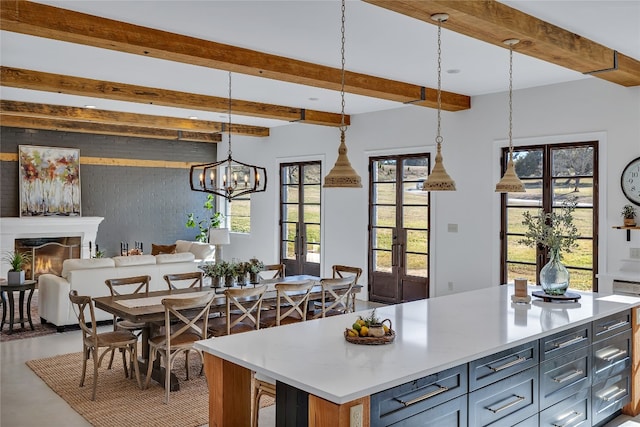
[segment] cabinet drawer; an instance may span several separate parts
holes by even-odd
[[[441,404],[393,423],[393,427],[467,427],[467,395],[463,395]]]
[[[622,331],[631,328],[631,310],[627,310],[592,322],[593,329],[592,334],[593,343],[605,339]]]
[[[586,324],[581,326],[546,337],[540,339],[540,360],[541,362],[550,358],[557,357],[583,347],[587,346],[591,344],[591,324]]]
[[[467,365],[461,365],[390,389],[372,395],[370,399],[371,411],[371,427],[391,425],[401,420],[408,419],[414,415],[441,404],[456,397],[464,395],[466,408],[466,397],[468,386]],[[464,412],[466,420],[466,409]]]
[[[543,409],[583,389],[588,388],[591,384],[589,373],[591,368],[590,355],[592,350],[588,347],[583,348],[556,358],[550,359],[540,364],[540,408]]]
[[[538,365],[483,388],[474,391],[469,394],[469,425],[474,426],[484,426],[489,425],[493,427],[504,426],[512,426],[538,413]]]
[[[630,401],[630,378],[629,374],[622,374],[609,378],[603,382],[592,387],[592,412],[593,424],[595,425],[608,418]]]
[[[540,427],[564,427],[591,426],[591,390],[587,388],[551,406],[540,413]]]
[[[534,341],[478,359],[469,363],[469,390],[472,391],[480,388],[536,365],[537,365],[539,360],[538,353],[538,341]]]
[[[535,415],[524,420],[514,425],[514,427],[539,427],[539,417],[537,413],[536,415]]]
[[[604,380],[608,377],[614,375],[627,371],[631,364],[631,330],[626,331],[602,341],[593,344],[593,370],[592,383],[596,384]]]

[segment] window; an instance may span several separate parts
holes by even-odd
[[[523,212],[531,210],[535,214],[539,208],[548,213],[561,207],[565,200],[575,197],[578,203],[574,215],[574,222],[578,228],[580,236],[577,241],[578,247],[570,253],[563,253],[563,263],[570,272],[570,288],[588,291],[597,291],[597,260],[598,164],[597,142],[583,142],[519,147],[513,151],[516,171],[526,187],[526,193],[510,193],[501,197],[501,283],[512,283],[515,278],[527,278],[530,283],[538,283],[539,271],[548,261],[548,254],[546,248],[532,248],[519,243],[525,230],[522,221]],[[503,171],[506,166],[508,147],[503,152]]]
[[[231,232],[244,233],[250,233],[251,223],[250,224],[251,208],[251,204],[250,195],[246,195],[232,200],[234,201],[226,203],[227,207],[226,212],[227,224]]]

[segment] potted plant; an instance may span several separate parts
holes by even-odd
[[[24,265],[31,261],[31,257],[28,253],[24,253],[17,251],[11,251],[6,253],[3,257],[3,261],[7,263],[11,266],[7,276],[7,281],[9,285],[19,285],[25,282],[25,273],[23,269]]]
[[[623,207],[621,214],[623,216],[624,220],[624,226],[633,227],[636,225],[635,219],[636,215],[636,211],[635,207],[629,204],[628,204]]]
[[[220,286],[221,278],[225,277],[226,271],[226,267],[221,263],[204,263],[198,267],[203,271],[204,275],[211,278],[211,286],[216,288]]]
[[[259,278],[258,273],[264,269],[264,263],[253,256],[249,261],[245,263],[245,269],[249,274],[249,279],[250,283],[255,284],[259,283]]]
[[[234,262],[224,261],[219,262],[221,277],[224,277],[225,287],[231,287],[235,285],[236,278],[237,274],[237,263]]]
[[[561,262],[563,252],[571,252],[577,245],[576,240],[579,236],[578,230],[573,221],[573,214],[578,201],[574,198],[563,203],[562,207],[550,213],[545,213],[540,209],[536,215],[524,211],[522,224],[526,227],[524,238],[519,240],[519,243],[534,247],[539,246],[548,248],[549,262],[540,270],[540,284],[545,293],[552,295],[564,295],[569,285],[569,272]]]
[[[214,212],[214,200],[213,195],[209,194],[203,206],[207,211],[208,217],[200,220],[193,213],[189,213],[185,226],[188,228],[193,228],[198,227],[199,231],[195,238],[196,241],[205,243],[209,241],[209,232],[210,228],[218,228],[221,224],[225,216],[220,212]]]

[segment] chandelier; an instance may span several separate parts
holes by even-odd
[[[508,39],[503,42],[509,46],[510,55],[509,58],[509,131],[508,135],[509,143],[509,157],[506,170],[502,178],[496,185],[495,192],[503,193],[516,192],[526,192],[524,184],[522,182],[516,174],[513,159],[512,128],[512,106],[513,92],[512,88],[513,76],[513,46],[520,41],[517,39]]]
[[[345,0],[342,0],[341,36],[341,114],[340,137],[341,141],[339,146],[338,157],[334,166],[324,180],[323,187],[358,188],[362,188],[361,179],[350,163],[347,156],[347,149],[345,141],[345,135],[347,128],[345,124],[345,114],[344,110],[345,104],[344,94],[345,76]]]
[[[228,135],[228,155],[227,159],[211,163],[193,165],[190,169],[190,186],[192,190],[214,194],[225,198],[230,202],[234,199],[251,193],[262,192],[266,190],[267,177],[265,168],[237,161],[232,158],[231,139],[232,128],[231,121],[232,100],[231,93],[231,72],[229,72],[229,85],[228,124],[226,128]],[[223,123],[223,133],[225,128]]]
[[[436,139],[437,149],[434,166],[426,181],[423,184],[423,191],[456,191],[455,183],[448,174],[444,168],[443,159],[441,152],[441,147],[443,139],[441,135],[441,31],[442,23],[448,19],[448,14],[440,13],[431,15],[431,19],[438,22],[438,29],[437,50],[438,54],[437,61],[438,83],[437,94],[437,134]]]

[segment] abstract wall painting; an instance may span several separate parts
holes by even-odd
[[[80,171],[79,149],[20,145],[19,152],[20,216],[81,216]]]

